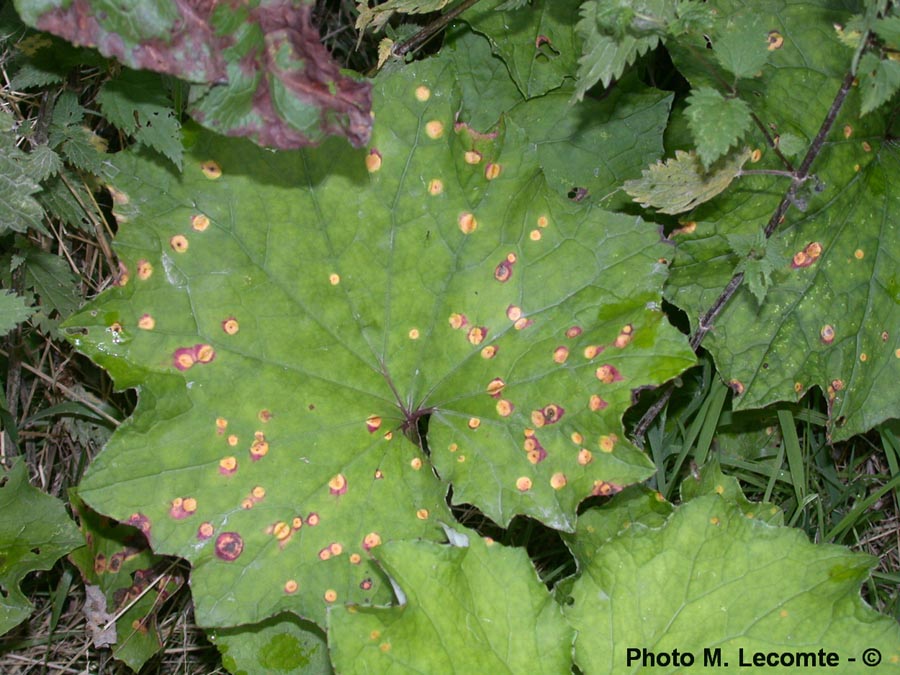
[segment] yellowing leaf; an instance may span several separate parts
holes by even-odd
[[[664,162],[658,162],[642,172],[642,178],[624,182],[624,190],[645,207],[653,207],[666,214],[676,214],[691,210],[698,205],[711,199],[726,189],[740,172],[744,164],[750,157],[749,147],[728,156],[706,172],[695,152],[676,151],[675,158]]]

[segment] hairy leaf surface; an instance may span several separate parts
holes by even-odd
[[[113,195],[122,229],[116,244],[125,268],[121,284],[71,321],[78,346],[111,371],[120,386],[140,386],[140,403],[134,421],[120,429],[81,483],[81,496],[95,508],[143,528],[155,550],[185,556],[195,565],[192,586],[201,623],[230,626],[289,610],[320,622],[333,602],[387,602],[391,594],[368,556],[383,540],[438,536],[437,521],[451,519],[443,500],[450,482],[455,501],[475,504],[499,524],[522,512],[560,529],[573,529],[576,505],[590,494],[607,494],[649,475],[650,460],[625,440],[621,420],[636,388],[662,382],[694,362],[693,354],[659,309],[669,247],[651,224],[566,201],[547,186],[532,144],[512,122],[486,135],[455,125],[454,71],[446,60],[430,60],[379,80],[376,130],[368,153],[332,141],[318,151],[274,154],[191,130],[183,178],[139,152],[117,158]]]
[[[296,148],[321,141],[328,134],[342,134],[358,148],[367,142],[371,128],[369,85],[343,74],[320,42],[319,35],[311,21],[312,1],[256,0],[246,3],[194,3],[183,0],[86,0],[75,2],[52,0],[38,3],[17,0],[15,4],[25,23],[80,45],[95,46],[104,56],[113,57],[131,67],[170,74],[196,84],[192,91],[189,112],[195,120],[224,134],[250,137],[260,144],[280,148]],[[161,144],[165,135],[145,133],[142,142]],[[166,124],[165,119],[157,119],[156,124]]]
[[[771,272],[766,300],[760,307],[749,288],[741,288],[721,314],[703,343],[713,354],[719,370],[734,389],[736,409],[759,407],[780,400],[799,400],[812,386],[819,386],[830,402],[829,425],[833,440],[842,439],[864,431],[897,413],[900,401],[900,306],[898,210],[900,203],[895,177],[900,169],[900,159],[883,120],[876,112],[860,118],[858,94],[852,90],[811,169],[816,176],[799,188],[771,246],[786,262]],[[772,54],[761,78],[746,82],[745,97],[764,124],[803,138],[814,138],[850,66],[850,53],[827,28],[849,18],[821,3],[752,3],[770,30]],[[765,227],[790,185],[784,178],[749,176],[740,179],[727,194],[690,215],[697,227],[677,237],[676,267],[669,286],[669,298],[687,312],[693,323],[714,303],[734,271],[735,258],[729,255],[728,235],[754,234]],[[696,86],[709,83],[708,76],[686,51],[675,50],[676,62]],[[770,150],[754,168],[784,169]],[[745,3],[719,2],[721,14],[742,10]],[[757,135],[747,139],[764,149],[763,139]]]
[[[570,671],[573,631],[566,623],[561,609],[537,577],[524,549],[509,549],[471,534],[465,546],[443,546],[429,542],[393,542],[378,552],[378,560],[403,593],[402,606],[389,608],[341,607],[329,612],[329,632],[336,671],[350,675],[436,673],[506,673],[518,675],[566,673]]]

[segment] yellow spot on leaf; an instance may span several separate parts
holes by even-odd
[[[212,160],[208,160],[200,164],[201,171],[208,179],[213,180],[220,178],[222,174],[222,170],[218,163]]]
[[[480,419],[476,417],[473,417],[468,420],[467,425],[470,429],[474,430],[480,427]]]
[[[146,260],[142,259],[137,262],[137,275],[140,280],[147,280],[152,276],[153,272],[153,267],[151,263]]]
[[[232,434],[228,436],[227,441],[228,444],[233,447],[238,445],[239,441],[238,436],[233,434]]]
[[[197,214],[191,217],[191,225],[194,230],[199,232],[203,232],[209,227],[210,223],[210,219],[205,215],[201,214]]]
[[[610,434],[601,436],[599,440],[599,446],[602,451],[606,453],[609,453],[613,452],[616,443],[618,439],[615,434]]]
[[[409,330],[408,335],[409,339],[413,340],[417,340],[420,336],[419,330],[415,328],[413,328]]]
[[[441,138],[444,132],[444,126],[442,122],[438,120],[432,120],[427,122],[425,128],[426,135],[430,138],[435,140]]]
[[[534,229],[536,230],[532,230],[529,234],[529,237],[531,241],[539,241],[542,237],[540,230]]]
[[[579,452],[577,457],[578,465],[585,466],[591,462],[593,458],[592,453],[588,450],[586,448],[582,448]]]
[[[426,85],[421,85],[416,88],[415,92],[415,96],[418,101],[423,102],[428,101],[431,95],[431,90]]]
[[[569,354],[569,350],[565,346],[561,346],[554,349],[553,359],[556,363],[561,364],[565,363],[567,359]]]
[[[509,320],[514,322],[519,320],[522,316],[522,311],[520,307],[514,305],[510,305],[507,309],[506,314]]]
[[[443,191],[444,186],[442,180],[435,178],[429,182],[428,187],[428,191],[430,195],[435,196],[440,195]]]
[[[140,318],[138,322],[138,328],[145,330],[152,330],[155,326],[155,319],[149,314],[143,314]]]
[[[530,478],[522,476],[524,477],[519,477],[516,481],[516,487],[519,491],[524,492],[530,490],[532,486],[532,481]]]
[[[366,157],[365,162],[368,172],[373,173],[379,171],[382,166],[382,157],[380,152],[373,148]]]
[[[767,38],[768,44],[768,50],[773,51],[779,49],[783,46],[784,40],[783,36],[777,31],[769,31]]]
[[[505,399],[502,399],[497,402],[496,409],[498,414],[502,417],[508,417],[512,413],[514,408],[513,404],[509,401]]]
[[[477,228],[477,221],[472,213],[468,212],[463,212],[458,218],[459,229],[466,235],[473,233]]]
[[[500,164],[494,163],[488,163],[485,168],[485,178],[490,181],[496,179],[501,174],[502,168]]]
[[[464,157],[465,162],[472,165],[479,164],[482,160],[482,155],[479,151],[472,150],[465,152]]]
[[[480,354],[483,359],[493,359],[497,352],[497,347],[493,345],[489,345],[482,349]]]
[[[338,596],[336,591],[333,589],[328,589],[324,594],[324,600],[328,603],[332,603],[336,601]]]
[[[566,476],[561,472],[557,472],[552,475],[550,480],[550,484],[553,489],[558,490],[566,486],[567,482]]]
[[[222,327],[225,333],[229,335],[235,335],[239,330],[239,322],[235,318],[231,317],[222,322]]]
[[[289,594],[293,594],[298,590],[299,586],[296,580],[291,579],[284,583],[284,589],[285,593]]]
[[[413,469],[419,471],[422,467],[422,461],[419,457],[415,457],[410,461],[410,465]]]
[[[852,135],[853,133],[853,129],[851,125],[848,124],[843,127],[843,134],[845,138],[845,139],[849,139]]]
[[[862,260],[864,257],[864,251],[861,249],[857,249],[854,253],[854,257],[858,260]]]
[[[751,152],[750,159],[751,162],[754,163],[758,162],[762,156],[762,152],[758,147]]]
[[[416,517],[420,520],[427,520],[429,516],[429,513],[427,509],[418,509],[416,512]]]
[[[187,239],[184,235],[178,235],[172,236],[169,243],[172,249],[177,253],[183,253],[187,251],[189,247],[189,243]],[[152,274],[152,268],[151,271]]]

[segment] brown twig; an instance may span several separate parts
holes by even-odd
[[[401,58],[408,53],[418,49],[466,10],[476,4],[480,0],[463,0],[458,6],[447,12],[406,40],[395,45],[392,50],[392,54]]]

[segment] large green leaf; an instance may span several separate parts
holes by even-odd
[[[329,614],[329,636],[336,671],[350,675],[365,674],[463,673],[558,674],[570,672],[573,632],[564,620],[562,610],[538,579],[523,549],[509,549],[470,535],[462,546],[443,546],[429,542],[393,542],[378,552],[378,559],[402,593],[401,606],[389,608],[335,607]]]
[[[897,274],[900,246],[897,223],[900,203],[896,188],[900,158],[878,113],[860,118],[858,95],[852,91],[812,168],[817,177],[801,187],[771,246],[788,262],[772,272],[766,302],[760,306],[748,287],[741,288],[719,317],[704,343],[736,393],[735,409],[758,407],[779,400],[797,400],[814,385],[826,392],[830,402],[829,428],[835,440],[850,437],[896,414],[900,404],[900,316],[900,288]],[[745,96],[765,125],[810,141],[825,118],[850,64],[850,54],[828,29],[834,23],[846,22],[847,15],[828,8],[828,3],[768,2],[751,4],[771,32],[772,54],[761,78],[746,82]],[[751,176],[743,178],[720,198],[692,214],[697,227],[679,236],[675,267],[669,286],[669,299],[686,310],[693,323],[714,303],[739,262],[729,247],[729,235],[754,235],[766,225],[790,185],[785,179]],[[708,77],[687,51],[675,50],[676,62],[696,85],[709,84]],[[783,169],[770,150],[754,168]],[[741,10],[744,3],[718,2],[722,16]]]
[[[728,498],[713,494],[694,498],[659,525],[659,515],[639,506],[643,515],[606,542],[607,531],[591,532],[587,519],[577,530],[583,572],[572,588],[573,603],[565,608],[567,617],[578,632],[575,661],[585,675],[633,672],[766,672],[825,672],[829,652],[836,672],[895,673],[900,661],[900,628],[893,619],[878,614],[860,600],[859,588],[874,560],[837,546],[811,544],[798,530],[768,524],[747,514]],[[607,510],[625,510],[629,519],[636,509],[617,496]],[[804,654],[805,667],[799,667],[798,652]]]
[[[25,462],[17,460],[11,468],[0,477],[0,593],[0,635],[6,632],[30,616],[33,606],[18,586],[26,575],[33,571],[50,569],[59,558],[84,542],[77,528],[68,516],[62,502],[30,485]]]
[[[77,346],[111,371],[120,386],[140,385],[140,403],[133,421],[120,429],[86,475],[79,492],[95,509],[143,527],[156,551],[186,556],[195,566],[192,583],[200,623],[230,626],[289,610],[320,622],[333,601],[386,602],[391,598],[380,572],[366,561],[378,541],[440,535],[435,521],[451,519],[443,499],[451,483],[454,501],[473,503],[503,526],[519,512],[571,531],[578,503],[591,494],[608,493],[650,475],[648,458],[625,440],[621,419],[635,389],[664,381],[694,362],[693,354],[659,309],[669,247],[651,224],[570,202],[547,186],[531,143],[514,123],[483,136],[454,123],[453,69],[446,60],[428,60],[379,81],[373,146],[367,154],[333,141],[317,151],[273,154],[237,142],[192,132],[181,178],[141,152],[117,158],[113,196],[121,227],[117,245],[125,270],[119,286],[70,321]]]
[[[319,40],[319,33],[311,21],[313,1],[254,0],[243,3],[183,3],[176,0],[89,0],[74,2],[67,0],[16,0],[15,5],[27,25],[61,36],[74,43],[96,47],[104,56],[117,58],[129,67],[167,73],[199,85],[192,89],[190,113],[197,121],[224,134],[250,137],[260,144],[280,148],[294,148],[321,141],[328,134],[343,134],[357,147],[366,144],[371,127],[369,85],[343,74]],[[141,142],[163,144],[166,134],[144,127]],[[155,124],[173,127],[165,115],[157,117]]]

